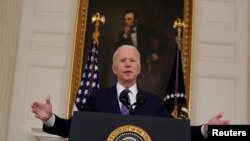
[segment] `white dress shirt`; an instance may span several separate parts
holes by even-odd
[[[128,88],[130,91],[128,94],[130,101],[130,103],[131,105],[135,103],[136,101],[136,96],[138,92],[137,86],[135,83],[132,87]],[[119,100],[120,93],[125,89],[127,88],[124,87],[118,82],[116,86],[117,90],[117,93],[118,99],[117,99],[119,103],[120,108],[121,110],[121,106],[122,104]],[[132,108],[134,108],[133,105]]]

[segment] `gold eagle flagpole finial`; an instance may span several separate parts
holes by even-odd
[[[174,27],[172,28],[177,29],[177,34],[179,38],[181,38],[182,28],[185,28],[186,27],[184,21],[180,21],[182,20],[179,18],[178,18],[174,21],[173,26]]]
[[[99,43],[98,38],[100,35],[99,31],[99,27],[101,23],[104,24],[105,22],[105,16],[99,14],[101,13],[98,12],[92,16],[91,22],[94,23],[95,23],[95,30],[93,34],[93,38],[94,42],[96,42],[98,46]]]

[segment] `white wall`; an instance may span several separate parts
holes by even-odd
[[[62,117],[66,117],[67,97],[68,99],[69,78],[71,66],[71,57],[75,32],[75,26],[77,6],[77,0],[24,0],[23,6],[20,35],[19,40],[15,72],[15,76],[13,84],[12,98],[11,105],[7,141],[22,141],[35,140],[30,128],[34,127],[42,128],[42,122],[36,119],[31,111],[31,103],[36,100],[44,103],[46,95],[50,94],[54,112]]]
[[[23,1],[21,0],[6,0],[0,2],[0,129],[0,139],[1,141],[5,141],[6,139],[8,123],[8,117],[10,109],[10,105],[12,92],[12,83],[14,75],[14,71],[16,59],[16,54],[18,43],[21,16],[22,6]]]
[[[232,124],[243,124],[250,123],[249,118],[248,98],[249,74],[248,68],[249,62],[249,49],[248,51],[249,43],[249,0],[197,0],[194,4],[195,13],[194,14],[194,33],[193,48],[192,93],[191,119],[193,124],[200,124],[205,122],[214,115],[223,110],[225,114],[225,118],[231,120]]]

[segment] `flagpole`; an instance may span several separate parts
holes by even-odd
[[[93,15],[91,19],[91,22],[95,24],[95,29],[92,36],[93,40],[92,44],[96,44],[94,46],[98,47],[99,43],[99,39],[98,39],[100,35],[99,28],[101,23],[104,24],[105,22],[105,17],[98,12],[95,12],[97,13]],[[93,68],[89,71],[91,71],[90,84],[92,84],[94,77],[94,69],[96,68]],[[89,93],[93,92],[92,91],[92,86],[90,86],[89,89]],[[94,61],[91,61],[91,65],[94,66]],[[94,56],[96,54],[93,54],[93,59],[94,58],[96,58],[96,56]]]
[[[178,112],[179,114],[178,107],[178,97],[177,95],[179,91],[178,89],[179,87],[179,76],[178,78],[179,74],[178,70],[179,66],[179,49],[181,52],[182,42],[181,44],[182,40],[181,36],[182,32],[182,28],[186,27],[185,26],[185,23],[179,18],[178,18],[174,21],[173,26],[173,28],[177,30],[177,37],[176,42],[178,46],[178,47],[176,51],[176,68],[175,85],[174,102],[174,109],[172,113],[171,114],[174,118],[178,118]]]
[[[97,43],[97,47],[99,44],[99,40],[98,39],[100,35],[99,28],[99,27],[101,23],[105,24],[105,17],[98,12],[96,14],[92,16],[91,22],[94,23],[95,23],[95,30],[93,34],[93,39],[94,41],[93,42]]]

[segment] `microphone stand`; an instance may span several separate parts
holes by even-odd
[[[132,106],[134,106],[129,103],[128,107],[129,111],[129,115],[133,115],[134,114],[134,110]]]

